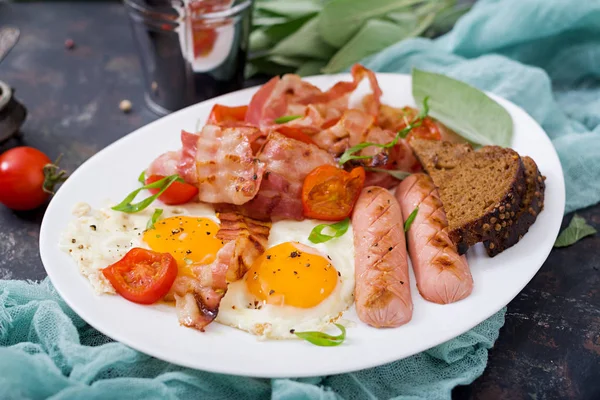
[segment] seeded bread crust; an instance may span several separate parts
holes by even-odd
[[[517,243],[525,235],[536,220],[538,215],[543,209],[544,204],[545,178],[541,174],[535,162],[529,157],[523,157],[523,163],[525,167],[526,189],[518,210],[510,212],[512,218],[508,221],[509,229],[501,234],[493,234],[488,238],[483,240],[488,256],[493,257],[498,254]]]
[[[503,193],[499,193],[496,199],[478,214],[473,216],[469,221],[460,224],[449,217],[449,235],[457,247],[459,254],[465,254],[469,247],[493,235],[503,235],[510,230],[511,211],[518,210],[526,186],[523,162],[517,153],[512,150],[495,146],[486,146],[476,152],[469,145],[419,139],[413,139],[410,143],[416,156],[439,189],[443,201],[445,197],[444,188],[452,184],[458,172],[477,174],[482,172],[468,170],[474,162],[485,164],[486,160],[503,160],[506,164],[509,183]],[[465,193],[464,196],[475,195],[479,192],[476,187],[473,193]]]

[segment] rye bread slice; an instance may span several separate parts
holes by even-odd
[[[542,176],[536,164],[531,158],[526,156],[522,158],[525,169],[526,190],[522,197],[519,209],[509,211],[511,218],[508,222],[509,229],[500,235],[495,234],[495,232],[483,241],[488,255],[493,257],[510,247],[514,245],[525,235],[536,220],[539,213],[543,210],[545,185],[545,177]]]
[[[419,139],[414,139],[409,142],[416,156],[439,189],[440,196],[449,222],[449,234],[460,254],[465,254],[469,247],[489,237],[492,231],[498,234],[502,234],[510,229],[507,222],[510,218],[510,213],[505,210],[517,209],[521,202],[521,197],[526,189],[523,162],[517,153],[511,149],[494,146],[486,146],[476,151],[469,145]]]

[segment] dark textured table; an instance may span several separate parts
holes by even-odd
[[[0,79],[17,88],[16,96],[29,108],[29,115],[23,129],[23,139],[10,141],[0,148],[0,152],[19,144],[37,147],[53,158],[63,153],[63,167],[72,171],[100,149],[139,127],[157,118],[144,106],[141,72],[124,9],[119,3],[40,3],[0,4],[0,26],[15,26],[21,29],[21,37],[16,47],[0,64]],[[569,248],[554,250],[540,271],[521,293],[509,304],[505,325],[501,330],[499,339],[489,355],[489,363],[483,375],[471,385],[457,388],[452,395],[458,399],[600,399],[600,236],[584,240]],[[0,279],[43,279],[46,274],[39,258],[38,233],[44,209],[22,213],[14,213],[0,206]],[[579,212],[596,228],[600,228],[600,205]],[[128,115],[120,111],[118,105],[123,98],[133,102],[133,111]],[[65,50],[64,41],[69,38],[75,41],[75,50]]]

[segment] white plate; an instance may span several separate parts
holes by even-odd
[[[545,208],[526,236],[514,247],[493,258],[487,257],[481,244],[470,250],[468,256],[475,284],[472,296],[455,304],[439,305],[424,301],[418,293],[411,274],[414,311],[412,322],[395,329],[376,329],[359,322],[353,309],[346,312],[343,318],[358,321],[349,328],[346,341],[341,346],[326,348],[314,346],[302,341],[259,341],[252,335],[215,323],[204,333],[179,326],[174,310],[167,306],[142,306],[131,303],[117,296],[96,296],[69,256],[58,249],[58,238],[70,219],[72,206],[81,200],[99,207],[105,199],[119,200],[137,186],[137,176],[159,153],[180,148],[180,129],[193,130],[198,120],[204,121],[215,103],[230,105],[246,105],[257,88],[250,88],[192,106],[147,125],[109,146],[91,158],[74,173],[58,192],[49,205],[42,224],[40,236],[41,257],[51,281],[70,307],[92,326],[112,338],[147,354],[180,365],[215,372],[260,377],[298,377],[337,374],[385,364],[417,353],[447,341],[474,327],[509,303],[523,288],[540,268],[550,252],[561,223],[565,202],[564,180],[559,159],[549,139],[539,125],[519,107],[496,96],[491,96],[509,111],[514,121],[513,148],[521,154],[532,156],[547,179]],[[411,94],[411,77],[406,75],[377,74],[384,93],[383,102],[395,106],[414,104]],[[320,76],[306,79],[324,89],[341,79],[350,80],[348,73],[335,76]]]

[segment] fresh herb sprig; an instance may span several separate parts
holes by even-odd
[[[410,172],[399,170],[390,170],[381,168],[367,167],[366,166],[365,170],[373,172],[379,172],[386,173],[399,180],[403,180],[412,174]]]
[[[345,339],[346,335],[346,330],[344,326],[340,324],[334,323],[341,330],[341,334],[336,336],[330,335],[322,332],[316,331],[294,332],[296,336],[305,340],[315,345],[329,347],[333,346],[337,346],[343,343]]]
[[[351,160],[362,159],[368,159],[374,157],[367,155],[363,156],[355,155],[355,154],[368,147],[390,148],[396,145],[401,138],[405,138],[409,134],[411,130],[421,125],[424,118],[428,115],[429,109],[429,97],[425,97],[423,100],[423,108],[414,120],[411,122],[403,129],[398,132],[392,141],[386,144],[382,144],[367,142],[360,143],[347,149],[342,155],[339,160],[339,164],[342,165]]]
[[[289,116],[284,116],[274,119],[274,122],[277,124],[282,124],[298,119],[302,117],[301,115],[287,115]]]
[[[585,219],[576,214],[575,214],[567,228],[562,231],[555,242],[554,247],[566,247],[571,245],[588,236],[596,234],[597,230],[593,227],[586,223]]]
[[[152,229],[154,228],[154,224],[156,223],[163,213],[163,209],[157,208],[156,208],[151,218],[148,222],[146,228],[148,230]]]
[[[308,238],[312,243],[323,243],[335,238],[339,237],[345,234],[349,228],[350,222],[350,218],[345,218],[345,219],[336,223],[332,224],[320,224],[313,228]],[[334,233],[335,234],[331,235],[323,234],[322,231],[326,228],[333,229]]]
[[[406,220],[404,224],[404,231],[407,232],[408,232],[418,213],[419,207],[417,206],[411,213]]]
[[[175,182],[179,182],[184,183],[184,180],[178,175],[171,175],[149,184],[143,186],[133,191],[120,203],[112,208],[113,210],[128,213],[136,213],[145,209],[161,195]],[[159,192],[137,203],[131,203],[142,190],[146,190],[148,189],[159,189]]]

